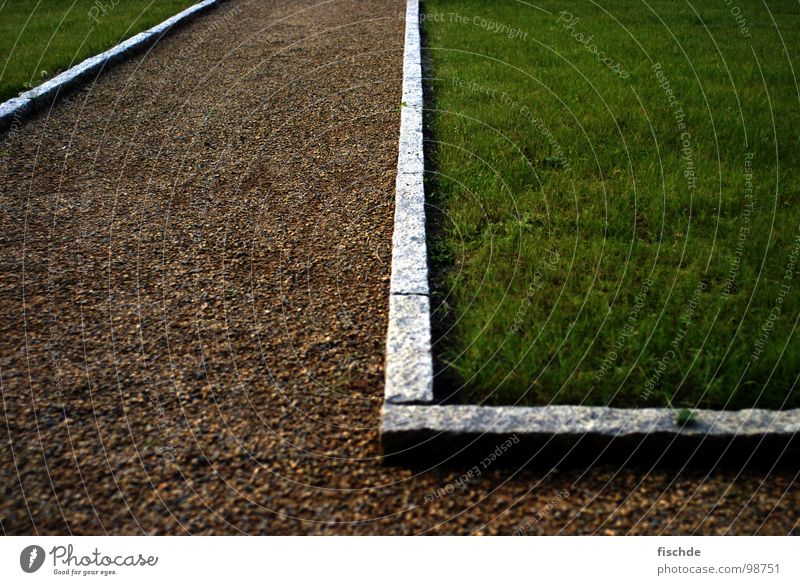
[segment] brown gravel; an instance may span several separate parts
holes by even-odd
[[[0,197],[0,376],[7,441],[2,450],[0,518],[3,533],[404,533],[510,533],[528,520],[531,533],[697,533],[782,534],[798,531],[800,488],[794,471],[690,471],[602,468],[543,471],[496,467],[439,499],[465,470],[442,467],[424,472],[380,465],[378,431],[389,272],[393,185],[399,105],[404,1],[335,0],[327,3],[293,0],[278,2],[231,2],[164,41],[145,58],[114,69],[92,88],[78,93],[15,133],[4,135]]]

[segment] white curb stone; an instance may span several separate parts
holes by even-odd
[[[385,376],[385,402],[399,404],[431,403],[433,399],[433,372],[430,329],[430,305],[428,281],[425,216],[423,137],[423,109],[417,0],[409,0],[407,6],[404,57],[404,70],[398,151],[390,294],[389,323],[387,333]]]
[[[47,106],[69,89],[84,83],[88,80],[95,77],[108,66],[129,58],[135,54],[144,50],[156,42],[176,25],[181,24],[217,5],[223,0],[203,0],[148,30],[137,34],[116,46],[98,55],[87,59],[50,80],[12,99],[0,104],[0,131],[10,128],[16,119],[18,124],[37,110]]]
[[[535,457],[546,463],[575,459],[593,461],[605,457],[617,460],[654,462],[693,459],[714,464],[733,460],[738,466],[744,461],[772,463],[778,459],[796,462],[800,452],[800,409],[782,411],[762,410],[721,411],[695,410],[691,424],[679,424],[673,411],[664,408],[624,409],[601,407],[557,406],[534,407],[455,405],[397,405],[386,402],[383,407],[381,440],[385,457],[413,461],[441,461],[486,450],[487,445],[496,445],[512,437],[520,439],[515,448],[514,461],[529,461]]]
[[[413,403],[429,403],[433,401],[433,376],[430,331],[430,309],[428,296],[392,294],[390,298],[389,325],[387,335],[387,352],[385,398],[386,403],[408,404]]]
[[[591,458],[612,450],[625,457],[644,452],[650,461],[659,459],[669,450],[688,456],[701,453],[715,457],[726,453],[743,459],[758,450],[769,457],[800,452],[800,409],[782,411],[760,410],[723,411],[693,410],[690,423],[680,425],[675,412],[665,408],[626,409],[603,407],[557,406],[534,407],[459,405],[436,405],[434,397],[425,219],[422,68],[417,0],[408,0],[403,67],[403,87],[395,205],[389,321],[387,334],[385,399],[382,410],[381,441],[385,457],[441,460],[484,444],[496,445],[514,435],[520,440],[514,451],[525,459],[547,448],[559,458],[573,451]]]
[[[789,438],[800,432],[800,409],[780,411],[755,409],[728,411],[694,410],[691,424],[681,425],[672,411],[662,408],[646,408],[636,409],[558,405],[538,407],[456,405],[437,406],[397,405],[386,404],[384,410],[384,432],[398,432],[469,433],[498,435],[531,434],[547,437],[568,433],[572,435],[617,438],[629,437],[638,438],[650,434],[694,436],[700,438],[742,436],[761,437],[774,433]]]
[[[15,122],[19,123],[28,115],[28,111],[33,107],[30,99],[21,96],[12,99],[0,104],[0,131],[11,127]]]
[[[412,294],[429,295],[425,227],[425,220],[423,174],[417,174],[398,174],[396,184],[395,214],[392,250],[392,269],[390,293],[395,294],[407,295]]]

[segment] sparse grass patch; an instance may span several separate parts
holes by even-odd
[[[800,16],[795,2],[785,1],[742,5],[737,17],[725,2],[692,5],[670,1],[536,2],[461,0],[426,0],[423,6],[426,53],[432,60],[430,118],[434,165],[428,182],[430,202],[443,210],[440,225],[429,235],[434,275],[434,326],[441,337],[435,347],[443,379],[460,401],[494,404],[577,404],[634,407],[674,405],[678,414],[696,408],[799,408],[800,341],[795,329],[800,311],[800,174],[800,100],[792,65],[800,59]]]

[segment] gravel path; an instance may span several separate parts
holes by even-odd
[[[92,88],[75,94],[45,115],[3,136],[0,182],[0,372],[4,417],[0,517],[3,533],[511,533],[523,524],[529,533],[797,533],[800,488],[794,471],[723,471],[712,473],[615,469],[519,471],[497,463],[464,485],[458,479],[466,469],[444,468],[424,472],[383,466],[378,462],[383,349],[388,294],[393,185],[399,112],[404,2],[338,0],[322,3],[293,0],[281,2],[231,2],[162,42],[147,57],[114,69]]]

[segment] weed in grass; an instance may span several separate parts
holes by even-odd
[[[684,408],[677,411],[676,416],[676,424],[681,427],[686,426],[690,426],[696,423],[696,414],[693,410]]]

